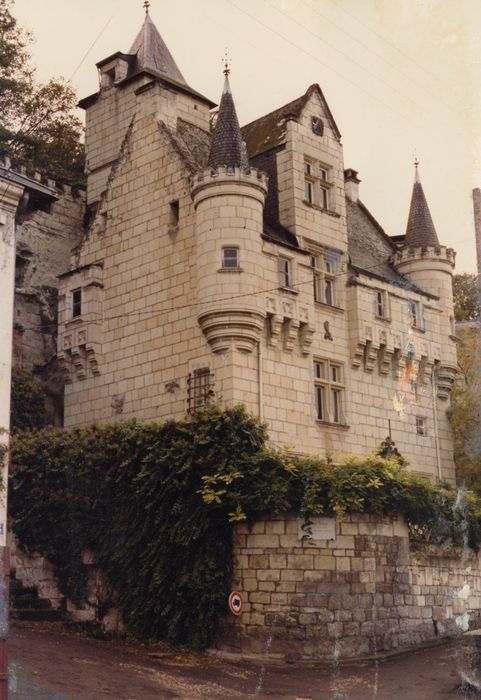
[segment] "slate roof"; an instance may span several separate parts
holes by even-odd
[[[315,92],[319,95],[330,124],[337,138],[341,139],[341,135],[328,106],[323,93],[319,85],[313,84],[308,89],[305,94],[272,112],[244,126],[241,130],[246,143],[249,158],[285,143],[286,137],[286,124],[289,119],[299,120],[302,112],[307,102]]]
[[[209,133],[198,127],[179,118],[177,121],[177,130],[173,133],[168,127],[164,126],[164,131],[168,135],[177,151],[179,152],[188,170],[193,174],[204,169],[207,165],[211,142]]]
[[[144,22],[130,49],[129,54],[136,55],[136,70],[143,69],[150,69],[158,73],[179,83],[187,84],[184,78],[176,64],[170,52],[150,17],[147,13]]]
[[[130,82],[141,76],[147,76],[174,87],[179,91],[192,95],[208,104],[209,108],[214,108],[216,104],[189,86],[176,64],[170,52],[151,19],[147,13],[143,24],[128,54],[117,52],[100,61],[96,64],[99,69],[106,63],[118,57],[122,57],[128,63],[128,72],[126,78],[115,83],[115,88],[122,88]],[[78,106],[86,109],[96,102],[100,94],[100,90],[78,101]]]
[[[409,248],[433,246],[439,248],[440,244],[431,216],[427,202],[419,177],[417,166],[416,167],[416,176],[413,189],[404,245]]]
[[[245,145],[242,137],[234,102],[229,83],[228,74],[226,74],[223,92],[216,122],[212,136],[212,143],[208,163],[209,167],[216,168],[223,165],[231,168],[238,167],[248,168],[249,164]]]
[[[388,236],[380,225],[361,201],[353,202],[346,197],[346,208],[348,239],[348,250],[351,267],[360,272],[385,281],[401,288],[405,288],[432,298],[434,296],[426,292],[412,283],[413,282],[397,272],[389,261],[391,256],[397,249],[395,242]]]

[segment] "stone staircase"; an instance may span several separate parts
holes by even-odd
[[[15,571],[12,570],[10,576],[10,620],[17,620],[40,621],[59,621],[65,619],[62,610],[57,610],[52,608],[50,601],[40,599],[36,588],[24,586],[21,581],[16,578]]]

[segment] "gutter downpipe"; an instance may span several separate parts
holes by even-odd
[[[263,421],[263,393],[262,370],[262,353],[261,344],[262,340],[259,340],[258,343],[258,413],[259,421]]]
[[[436,383],[437,375],[437,368],[435,364],[433,367],[431,377],[432,390],[433,408],[434,430],[436,456],[437,478],[440,482],[442,477],[441,470],[441,464],[439,444],[438,427],[437,402],[437,381]]]

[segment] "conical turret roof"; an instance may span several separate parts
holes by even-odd
[[[187,84],[165,43],[147,12],[142,27],[137,35],[129,52],[131,54],[136,54],[136,69],[151,69],[179,83]]]
[[[208,163],[211,168],[216,168],[220,166],[226,166],[232,168],[237,167],[241,167],[245,169],[249,167],[246,148],[240,129],[233,98],[230,87],[228,76],[228,71],[226,69],[224,87],[216,123],[212,137],[211,148]]]
[[[415,182],[414,182],[409,215],[404,242],[404,246],[412,248],[417,247],[440,247],[439,241],[431,216],[425,195],[419,177],[418,165],[416,162]]]

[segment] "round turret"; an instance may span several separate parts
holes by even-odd
[[[263,278],[259,273],[262,243],[263,209],[267,188],[267,180],[264,174],[254,169],[245,171],[239,167],[220,167],[207,170],[195,177],[192,187],[192,195],[196,212],[197,269],[198,277],[199,324],[213,350],[217,352],[226,349],[232,342],[239,350],[251,352],[260,340],[265,316],[261,295]]]
[[[232,344],[240,351],[251,352],[260,340],[265,318],[262,301],[263,277],[258,271],[262,253],[263,210],[267,189],[267,178],[262,172],[250,168],[229,84],[229,70],[226,64],[224,87],[208,161],[209,169],[195,176],[192,186],[192,195],[196,212],[197,271],[199,311],[198,320],[204,334],[215,353],[225,350]]]

